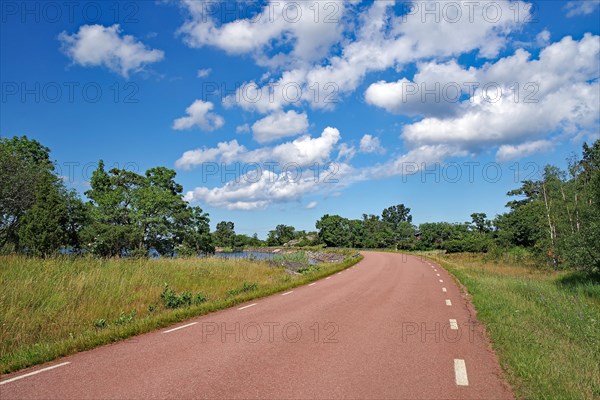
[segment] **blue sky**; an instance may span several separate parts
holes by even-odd
[[[2,87],[0,130],[2,136],[26,135],[47,145],[68,184],[83,193],[97,161],[142,172],[157,164],[176,169],[188,199],[210,213],[213,227],[219,220],[234,220],[237,232],[263,236],[278,223],[292,224],[298,229],[314,230],[314,222],[326,213],[358,218],[364,213],[380,214],[386,206],[403,203],[412,209],[415,223],[431,221],[465,222],[473,212],[486,212],[490,217],[504,211],[507,191],[517,187],[519,180],[535,177],[546,162],[565,166],[565,158],[599,136],[600,95],[599,84],[599,1],[511,1],[439,2],[303,1],[209,2],[176,0],[132,2],[1,2],[0,68]]]

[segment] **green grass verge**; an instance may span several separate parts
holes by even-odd
[[[291,275],[282,268],[270,266],[266,263],[237,259],[206,258],[139,260],[101,260],[89,258],[55,258],[43,260],[18,256],[0,256],[0,369],[0,373],[7,373],[91,348],[171,325],[184,320],[298,286],[330,275],[357,263],[363,257],[349,258],[339,263],[321,264],[319,269],[300,275]],[[209,299],[201,304],[175,309],[166,308],[161,298],[165,283],[177,293],[190,292],[193,296],[200,293]]]
[[[477,310],[477,318],[484,324],[507,377],[518,398],[551,399],[600,399],[600,282],[597,278],[571,272],[557,273],[505,262],[495,262],[480,256],[423,254],[423,256],[439,262],[466,287]]]

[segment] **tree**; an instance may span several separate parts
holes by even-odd
[[[100,256],[109,257],[128,255],[147,256],[151,249],[161,255],[173,255],[177,250],[183,254],[214,251],[208,230],[208,215],[203,213],[201,209],[191,207],[183,200],[182,187],[175,180],[176,172],[164,167],[150,168],[143,176],[133,172],[115,168],[106,173],[102,159],[91,177],[91,189],[86,193],[91,202],[93,223],[86,229],[85,235],[89,250]]]
[[[472,224],[474,231],[481,233],[490,233],[492,225],[490,220],[487,219],[487,215],[484,213],[475,213],[471,214]]]
[[[391,229],[392,234],[387,246],[394,245],[404,248],[409,248],[412,244],[416,230],[412,223],[412,217],[410,214],[410,209],[403,204],[398,204],[384,209],[382,213],[382,221],[388,225]]]
[[[394,206],[389,207],[383,210],[382,215],[382,220],[390,225],[395,232],[402,222],[412,222],[412,217],[410,214],[411,209],[404,206],[404,204],[399,204]]]
[[[234,223],[227,221],[221,221],[216,225],[216,230],[213,234],[213,239],[216,246],[221,247],[225,247],[234,248],[235,246],[234,240],[235,238]]]
[[[319,239],[329,247],[349,247],[352,243],[352,236],[349,221],[345,218],[335,215],[331,216],[327,214],[318,221],[316,223],[316,227],[319,231],[318,233]]]
[[[20,137],[0,138],[0,250],[8,245],[14,250],[19,250],[19,237],[18,232],[21,220],[25,214],[36,202],[36,191],[41,180],[48,179],[48,175],[52,175],[54,171],[54,166],[50,159],[50,150],[35,140],[30,140],[25,136]]]
[[[69,220],[66,200],[62,195],[57,180],[53,175],[47,174],[37,185],[35,193],[35,201],[33,205],[24,215],[19,230],[20,245],[29,254],[40,256],[48,256],[58,252],[63,245],[67,242],[68,236],[67,228]]]
[[[215,252],[215,247],[210,234],[209,215],[203,211],[200,207],[186,207],[184,214],[177,217],[176,220],[179,225],[179,232],[178,236],[181,238],[177,252],[182,255],[188,255],[211,254]]]
[[[296,238],[296,232],[294,227],[281,224],[277,225],[276,229],[269,231],[267,241],[267,245],[272,246],[280,246]]]

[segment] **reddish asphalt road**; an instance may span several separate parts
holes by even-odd
[[[482,332],[482,328],[474,323],[473,311],[447,272],[438,266],[411,256],[397,254],[367,252],[364,260],[352,268],[312,284],[188,321],[175,326],[58,360],[32,369],[4,376],[0,380],[0,396],[1,400],[21,398],[101,399],[114,398],[245,398],[304,399],[308,398],[479,399],[512,398],[512,393],[503,380],[497,360]],[[9,380],[53,366],[59,366],[16,380]]]

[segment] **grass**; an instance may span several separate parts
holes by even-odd
[[[19,256],[0,256],[0,373],[6,373],[146,332],[259,297],[265,296],[313,281],[353,265],[363,257],[349,258],[340,263],[322,264],[320,269],[300,275],[291,275],[283,269],[261,262],[238,259],[207,258],[130,260],[126,259],[105,260],[82,258],[58,257],[44,260]]]
[[[431,253],[424,255],[439,262],[466,287],[478,312],[478,318],[485,326],[508,379],[519,398],[551,399],[600,399],[600,278],[571,272],[552,272],[505,260],[496,261],[477,256],[460,254],[444,255]]]

